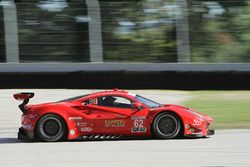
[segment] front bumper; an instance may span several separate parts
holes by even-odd
[[[213,129],[207,129],[204,133],[204,131],[199,133],[185,134],[186,137],[207,137],[215,134],[215,130]]]
[[[27,130],[22,127],[20,129],[19,127],[18,136],[18,140],[24,140],[29,141],[34,139],[34,131],[32,130]]]

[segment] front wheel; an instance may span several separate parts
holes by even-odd
[[[176,138],[181,132],[181,121],[179,118],[179,117],[172,113],[166,112],[165,112],[156,116],[153,123],[153,131],[156,136],[157,137],[161,139],[169,139]]]
[[[36,131],[37,137],[43,141],[51,142],[60,141],[66,138],[66,131],[67,133],[66,125],[63,119],[60,117],[56,115],[52,114],[50,114],[43,116],[38,122],[36,127]]]

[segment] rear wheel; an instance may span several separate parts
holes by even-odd
[[[36,127],[36,131],[37,137],[43,141],[53,142],[58,141],[64,140],[66,137],[67,130],[66,125],[63,119],[60,117],[56,115],[52,114],[50,114],[43,116],[38,122]]]
[[[153,131],[156,137],[160,138],[161,139],[169,139],[176,138],[181,132],[181,121],[179,118],[179,117],[172,113],[166,112],[165,112],[156,116],[153,123]]]

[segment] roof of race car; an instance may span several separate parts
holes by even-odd
[[[94,96],[98,95],[97,96],[101,95],[105,95],[120,94],[124,94],[122,95],[127,94],[131,96],[133,96],[137,95],[124,90],[120,90],[116,88],[113,90],[108,90],[92,93],[87,96]]]
[[[89,94],[82,95],[73,97],[66,99],[58,101],[59,102],[71,101],[89,97],[103,96],[110,95],[129,95],[134,97],[135,96],[137,95],[132,93],[131,93],[124,90],[119,90],[115,88],[114,90],[109,90],[101,91]]]

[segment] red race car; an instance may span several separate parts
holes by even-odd
[[[132,136],[143,137],[150,137],[152,136],[161,139],[170,139],[183,136],[198,137],[204,137],[214,134],[214,129],[207,129],[213,120],[213,119],[203,114],[188,108],[171,104],[160,104],[136,94],[116,89],[111,91],[106,91],[83,95],[55,102],[32,105],[28,105],[29,99],[33,97],[35,93],[22,93],[14,94],[15,99],[23,101],[19,106],[20,110],[23,112],[22,117],[22,126],[19,130],[18,135],[18,139],[23,140],[35,140],[52,142],[57,141],[79,139],[113,139],[121,137],[128,137]]]

